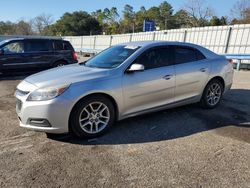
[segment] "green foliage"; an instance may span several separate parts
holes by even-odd
[[[103,27],[102,28],[103,33],[108,34],[114,34],[119,32],[119,24],[117,20],[118,20],[119,16],[118,11],[116,7],[112,7],[111,9],[105,8],[103,11],[100,9],[92,13],[91,15],[98,20],[99,24]]]
[[[124,33],[130,33],[135,31],[135,13],[133,7],[127,4],[126,4],[123,11],[123,17],[120,23],[121,25],[121,32]]]
[[[156,24],[156,28],[161,30],[183,28],[209,26],[217,26],[231,24],[243,24],[250,23],[250,5],[249,1],[243,0],[238,0],[233,9],[232,15],[235,15],[230,23],[227,17],[223,16],[220,18],[214,15],[212,9],[206,5],[204,0],[186,0],[186,4],[184,4],[183,8],[175,12],[171,4],[164,0],[160,5],[151,7],[147,9],[143,6],[136,12],[132,6],[128,4],[125,5],[120,16],[116,7],[101,9],[95,11],[90,14],[84,11],[78,11],[71,13],[66,12],[60,19],[53,23],[53,18],[49,15],[42,14],[27,22],[22,20],[16,23],[8,22],[0,22],[0,35],[32,35],[36,34],[41,35],[59,35],[63,36],[70,35],[75,36],[84,35],[107,34],[132,33],[133,32],[142,32],[144,20],[153,20]]]
[[[35,33],[32,30],[31,24],[22,20],[17,23],[16,24],[8,21],[9,22],[0,22],[0,35],[30,35]]]
[[[9,22],[0,22],[0,34],[3,35],[10,35],[15,33],[15,25],[13,23]]]
[[[92,16],[86,12],[82,11],[75,11],[77,12],[69,13],[65,13],[55,24],[51,25],[49,29],[50,29],[51,33],[55,35],[65,35],[63,36],[72,35],[70,36],[83,35],[100,34],[101,32],[101,27],[98,21]]]
[[[181,9],[182,10],[177,11],[174,16],[174,22],[175,20],[174,24],[175,28],[184,28],[191,27],[192,19],[185,10]]]

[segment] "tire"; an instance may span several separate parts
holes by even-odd
[[[65,61],[58,61],[54,63],[53,65],[54,69],[56,67],[61,67],[67,64]]]
[[[212,79],[207,85],[204,90],[200,103],[202,107],[208,109],[212,109],[218,106],[221,100],[223,93],[223,89],[224,91],[223,85],[220,80],[216,79]]]
[[[77,104],[74,108],[71,113],[69,125],[70,125],[70,131],[75,135],[78,137],[83,138],[85,137],[90,138],[97,137],[104,134],[113,124],[115,120],[115,111],[114,106],[111,101],[107,98],[101,95],[95,95],[97,96],[92,96],[84,99]]]

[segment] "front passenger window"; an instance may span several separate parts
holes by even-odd
[[[10,43],[6,45],[1,49],[3,49],[5,54],[13,54],[20,53],[24,53],[24,47],[23,42],[13,42],[11,43]]]
[[[143,53],[136,61],[136,63],[144,65],[145,69],[150,69],[162,67],[171,65],[173,64],[172,59],[171,49],[166,47],[162,48],[158,48],[149,50]]]

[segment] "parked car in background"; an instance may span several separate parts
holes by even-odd
[[[17,86],[16,94],[17,102],[17,112],[21,126],[32,130],[43,131],[49,133],[65,133],[69,131],[80,137],[94,137],[103,134],[115,121],[141,114],[198,102],[205,108],[215,108],[220,102],[223,95],[232,86],[233,72],[233,68],[231,63],[223,56],[218,55],[203,47],[194,44],[175,42],[152,42],[137,42],[122,44],[110,47],[92,58],[85,63],[75,64],[45,71],[28,77]]]
[[[27,38],[18,38],[14,39],[10,39],[6,40],[0,42],[0,73],[22,72],[37,71],[48,69],[54,67],[61,66],[74,63],[77,63],[77,55],[74,50],[70,42],[64,40],[58,39],[49,39]]]

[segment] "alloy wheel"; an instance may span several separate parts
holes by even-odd
[[[213,106],[217,104],[220,100],[222,92],[222,90],[219,84],[217,83],[213,83],[213,85],[212,83],[208,89],[207,94],[206,98],[207,96],[207,101],[209,105]]]
[[[87,133],[91,134],[95,134],[100,132],[108,125],[110,118],[110,114],[109,109],[104,103],[100,102],[93,102],[84,107],[80,114],[79,118],[79,122],[81,129]]]

